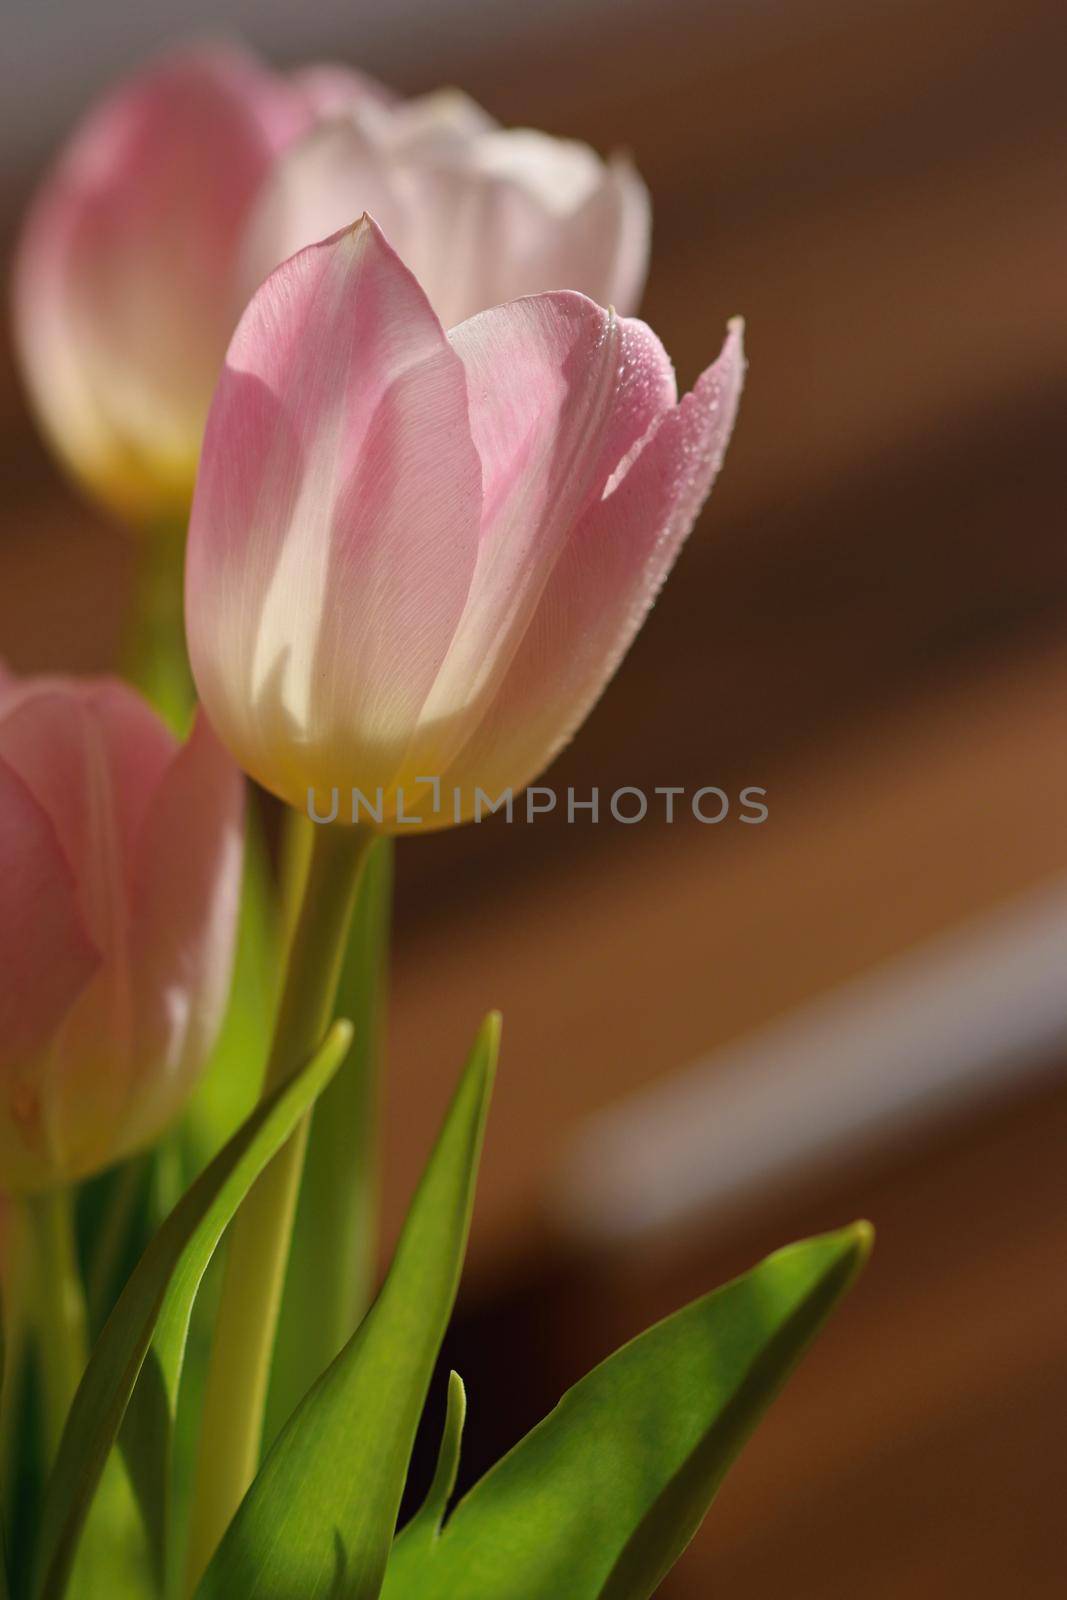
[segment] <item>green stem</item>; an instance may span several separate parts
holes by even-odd
[[[84,1371],[88,1353],[87,1313],[76,1256],[70,1193],[59,1189],[29,1199],[26,1204],[30,1248],[33,1254],[34,1298],[36,1311],[37,1357],[41,1379],[46,1453],[49,1463],[54,1459],[77,1387]]]
[[[392,839],[378,838],[369,853],[362,874],[338,992],[338,1011],[356,1025],[353,1043],[340,1070],[314,1108],[295,1225],[291,1258],[285,1285],[267,1407],[265,1443],[269,1445],[310,1387],[348,1342],[369,1304],[377,1262],[377,1226],[379,1171],[379,1103],[392,887]],[[298,841],[290,840],[289,859],[298,859],[302,849]],[[306,819],[292,814],[289,825],[313,826]]]
[[[140,530],[135,551],[136,571],[133,616],[125,651],[125,671],[175,731],[185,734],[195,698],[185,644],[183,597],[185,530],[180,525],[170,524]]]
[[[189,1593],[193,1591],[258,1469],[267,1384],[308,1133],[308,1120],[264,1172],[233,1223],[205,1395],[191,1517],[187,1572]],[[320,827],[315,832],[304,901],[292,941],[288,970],[263,1091],[269,1094],[313,1054],[330,1026],[348,929],[362,865],[374,835],[363,829]]]

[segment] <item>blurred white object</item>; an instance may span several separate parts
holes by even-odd
[[[559,1170],[554,1206],[571,1235],[602,1244],[650,1235],[732,1207],[786,1181],[862,1153],[1062,1061],[1067,1050],[1067,880],[1057,879],[966,926],[928,942],[695,1063],[588,1120],[571,1142]]]

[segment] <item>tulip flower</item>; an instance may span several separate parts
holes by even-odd
[[[556,287],[574,287],[629,310],[640,292],[648,249],[647,197],[639,178],[622,158],[605,165],[586,147],[527,131],[505,132],[458,93],[402,103],[368,78],[336,66],[309,69],[283,79],[237,51],[201,48],[165,57],[128,81],[92,110],[70,140],[32,206],[15,263],[16,342],[27,386],[50,442],[73,472],[101,501],[135,524],[185,519],[207,410],[235,324],[251,292],[280,261],[372,209],[421,275],[444,321],[456,321],[503,298]]]
[[[710,490],[731,433],[743,375],[740,327],[734,324],[719,358],[679,403],[671,362],[652,330],[568,291],[529,297],[485,311],[445,333],[421,287],[369,219],[290,259],[259,289],[238,327],[210,414],[191,522],[186,584],[188,640],[194,676],[213,725],[247,772],[296,808],[356,789],[370,802],[364,819],[387,831],[406,831],[405,814],[435,789],[449,798],[424,823],[438,827],[476,814],[479,796],[530,783],[582,722],[631,643]]]
[[[526,129],[504,129],[459,91],[443,91],[407,102],[387,100],[364,80],[352,80],[321,71],[302,80],[320,112],[316,124],[277,160],[249,222],[244,284],[249,295],[279,262],[370,212],[420,283],[446,328],[492,306],[531,293],[569,287],[627,313],[637,308],[647,268],[650,223],[648,193],[629,160],[619,155],[605,163],[586,145]]]
[[[105,503],[138,522],[187,512],[207,409],[241,305],[236,285],[247,217],[277,152],[308,124],[305,99],[237,51],[213,49],[176,54],[142,71],[92,110],[73,136],[35,200],[23,235],[15,269],[16,336],[27,385],[50,442],[72,470]]]
[[[233,956],[242,848],[241,776],[201,716],[183,747],[133,691],[116,681],[21,680],[0,676],[0,1191],[29,1193],[78,1179],[151,1141],[178,1111],[205,1063],[222,1020]]]

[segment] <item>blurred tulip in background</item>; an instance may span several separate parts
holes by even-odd
[[[238,313],[234,281],[247,215],[276,154],[306,122],[308,113],[283,82],[237,51],[205,50],[174,54],[149,67],[101,101],[76,130],[36,197],[21,240],[15,275],[16,336],[25,380],[54,449],[93,493],[133,522],[183,515],[193,486],[203,424],[223,353]]]
[[[201,716],[183,747],[133,691],[115,680],[19,679],[0,677],[0,1162],[7,1192],[36,1191],[84,1177],[154,1139],[182,1106],[206,1062],[221,1022],[232,964],[242,855],[243,799],[241,777]]]
[[[318,110],[317,123],[276,162],[249,224],[244,281],[250,294],[277,264],[306,245],[324,239],[369,212],[420,283],[446,329],[503,301],[553,289],[575,289],[626,314],[637,309],[648,265],[650,209],[646,187],[625,155],[604,162],[588,145],[526,129],[504,129],[463,93],[450,89],[407,101],[386,98],[378,87],[346,73],[325,70],[301,77]]]
[[[424,284],[445,324],[517,294],[574,287],[629,311],[643,286],[648,246],[648,195],[626,160],[603,164],[589,147],[524,130],[504,131],[461,94],[448,92],[405,103],[356,73],[332,66],[279,76],[239,50],[203,47],[165,55],[101,101],[76,130],[35,199],[19,246],[14,279],[16,338],[25,381],[50,443],[78,479],[102,502],[136,525],[184,521],[193,487],[204,422],[230,336],[248,297],[264,276],[286,257],[372,211]]]

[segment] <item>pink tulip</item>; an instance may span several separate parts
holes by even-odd
[[[36,198],[23,235],[15,270],[16,335],[25,379],[50,441],[70,467],[103,501],[136,521],[185,513],[191,495],[204,421],[226,348],[240,310],[238,271],[248,213],[277,154],[309,121],[305,97],[236,51],[204,49],[173,55],[139,73],[93,109],[71,139]]]
[[[557,287],[575,288],[628,311],[639,297],[647,262],[649,224],[647,191],[626,159],[602,163],[588,147],[524,130],[504,131],[472,103],[453,91],[403,103],[374,81],[339,65],[310,68],[284,80],[235,50],[201,48],[167,56],[129,80],[93,109],[72,137],[36,198],[20,243],[14,278],[17,345],[26,383],[47,434],[61,458],[98,498],[135,524],[183,518],[188,509],[207,410],[235,324],[250,295],[279,261],[371,210],[418,275],[446,325],[504,299]]]
[[[245,263],[245,285],[249,295],[280,261],[370,212],[423,287],[444,326],[451,327],[479,311],[519,296],[560,288],[575,289],[627,313],[637,307],[647,268],[649,224],[648,193],[629,160],[619,155],[605,164],[588,146],[525,129],[505,130],[459,91],[445,91],[411,101],[388,100],[368,81],[320,70],[302,81],[320,113],[316,125],[278,160],[250,221]]]
[[[183,747],[132,690],[113,680],[17,679],[0,677],[0,1191],[31,1191],[81,1178],[150,1141],[178,1111],[204,1065],[215,1040],[228,992],[235,934],[242,848],[241,777],[201,716]]]
[[[382,828],[403,830],[398,791],[406,813],[437,784],[449,798],[429,826],[456,821],[452,795],[461,790],[464,819],[476,810],[475,792],[519,788],[540,772],[584,719],[632,641],[713,483],[733,425],[743,374],[740,327],[733,326],[720,357],[679,404],[670,359],[647,325],[615,317],[578,293],[557,291],[484,311],[445,334],[421,287],[367,218],[289,260],[260,289],[240,322],[210,414],[191,523],[185,597],[193,672],[213,724],[247,771],[294,806],[357,787],[372,804],[383,790]]]

